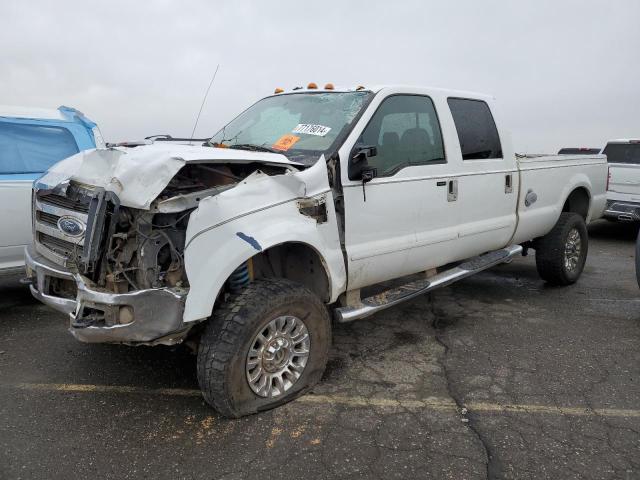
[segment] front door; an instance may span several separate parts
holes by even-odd
[[[345,217],[345,246],[348,259],[348,289],[354,289],[428,269],[448,262],[454,253],[458,232],[458,204],[456,196],[457,181],[454,177],[455,165],[448,163],[440,125],[433,100],[427,95],[393,94],[374,100],[362,119],[364,127],[356,128],[351,136],[355,141],[347,142],[340,152],[344,171],[343,182]],[[347,164],[355,152],[364,146],[375,146],[378,154],[367,159],[368,165],[377,169],[376,177],[365,185],[357,175],[347,178]]]

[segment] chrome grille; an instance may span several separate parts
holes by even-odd
[[[37,251],[50,260],[60,265],[65,266],[78,263],[82,257],[85,240],[84,234],[76,237],[68,235],[58,228],[58,220],[62,217],[71,217],[82,222],[86,225],[88,220],[89,201],[82,202],[59,195],[51,194],[47,195],[36,195],[34,203],[35,210],[34,215],[35,247]]]
[[[42,211],[38,211],[36,215],[36,217],[40,222],[49,224],[50,225],[57,226],[57,222],[60,217],[56,215],[52,214]]]
[[[68,258],[81,256],[83,251],[83,247],[79,245],[63,240],[41,232],[38,232],[37,240],[41,244],[61,255]]]
[[[47,204],[59,207],[63,209],[70,210],[75,212],[88,213],[89,209],[89,204],[73,200],[66,197],[54,194],[50,194],[43,197]]]

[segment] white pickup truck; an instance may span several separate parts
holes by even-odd
[[[605,206],[606,160],[603,156],[516,156],[507,135],[496,127],[492,97],[430,88],[400,87],[336,89],[328,83],[322,90],[313,85],[286,92],[279,90],[251,106],[204,144],[198,146],[158,144],[83,152],[58,164],[34,186],[34,245],[25,251],[33,295],[70,316],[70,332],[81,341],[155,345],[187,341],[197,345],[198,378],[205,400],[226,416],[239,416],[278,406],[302,394],[321,379],[331,340],[331,312],[339,323],[359,319],[500,263],[533,247],[540,276],[552,284],[567,285],[579,279],[587,256],[587,222],[601,216]],[[406,277],[402,285],[370,296],[366,287]]]
[[[640,221],[640,139],[620,139],[609,141],[601,153],[606,154],[609,166],[609,175],[607,185],[607,203],[604,215],[606,219],[624,221]]]

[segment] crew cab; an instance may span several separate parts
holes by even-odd
[[[607,203],[604,215],[606,219],[624,221],[640,221],[640,139],[620,139],[609,141],[602,152],[607,156],[609,167],[609,175],[607,185]]]
[[[34,187],[35,245],[25,250],[33,295],[70,316],[70,332],[80,341],[154,345],[184,342],[197,346],[198,379],[205,399],[223,415],[236,417],[275,407],[302,394],[319,381],[326,365],[331,336],[331,314],[338,323],[360,319],[535,249],[538,274],[550,284],[566,285],[577,281],[586,261],[588,242],[586,223],[601,216],[605,205],[606,161],[603,155],[516,156],[489,96],[430,88],[393,87],[342,89],[311,84],[304,88],[276,92],[248,108],[202,145],[155,144],[84,151],[56,165]],[[368,290],[394,278],[402,285],[372,294]],[[56,229],[59,217],[70,220]]]
[[[75,109],[64,107],[56,109],[4,106],[0,106],[0,204],[2,208],[0,212],[0,274],[24,270],[24,247],[32,240],[31,225],[31,205],[32,183],[56,162],[77,153],[81,150],[103,146],[102,137],[96,125]]]

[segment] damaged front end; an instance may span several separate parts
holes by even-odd
[[[112,185],[120,183],[115,176],[99,186],[88,185],[71,177],[52,186],[41,180],[34,188],[33,201],[34,244],[26,250],[27,275],[31,278],[32,294],[44,303],[70,315],[70,331],[78,339],[87,342],[108,342],[138,344],[173,344],[184,340],[192,326],[183,322],[184,303],[190,288],[184,262],[185,238],[190,216],[202,199],[214,196],[231,188],[259,168],[256,164],[244,163],[236,165],[205,163],[184,163],[147,205],[134,205]],[[262,165],[261,169],[271,169],[278,173],[284,171],[283,167]]]

